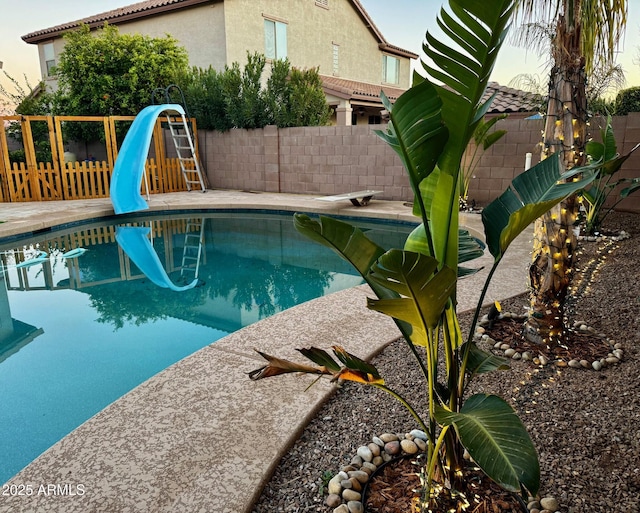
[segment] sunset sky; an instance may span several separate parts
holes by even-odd
[[[3,70],[24,84],[23,74],[27,77],[31,85],[36,85],[40,78],[37,50],[35,46],[24,43],[20,38],[25,34],[134,3],[127,0],[93,0],[82,2],[75,0],[24,0],[17,2],[10,0],[0,0],[0,59],[3,63]],[[435,28],[436,13],[443,2],[437,0],[394,0],[391,10],[389,0],[360,0],[382,33],[389,43],[419,53],[426,30]],[[545,83],[545,68],[536,55],[523,49],[512,47],[509,39],[502,51],[491,79],[505,86],[518,74],[538,74]],[[640,2],[629,2],[629,14],[626,35],[618,56],[618,63],[622,65],[626,73],[628,87],[640,85],[640,64],[636,64],[640,50]],[[6,78],[0,72],[0,83],[7,86]]]

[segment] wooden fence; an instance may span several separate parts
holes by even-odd
[[[145,276],[141,272],[133,273],[131,260],[118,245],[118,267],[115,276],[99,279],[93,279],[82,275],[78,259],[70,259],[66,261],[69,278],[67,282],[54,283],[52,266],[55,265],[55,260],[47,259],[42,265],[44,285],[38,279],[36,284],[31,284],[28,268],[15,268],[14,265],[25,261],[25,247],[22,243],[13,248],[0,251],[0,265],[6,268],[13,268],[12,272],[5,274],[6,286],[8,290],[36,290],[77,289],[109,283],[139,279]],[[44,248],[53,255],[81,247],[88,249],[96,245],[116,243],[115,227],[111,225],[94,227],[46,239],[41,242],[40,249]],[[154,237],[162,237],[164,246],[163,265],[168,273],[180,270],[181,261],[174,262],[174,252],[182,250],[182,242],[188,233],[188,218],[146,221],[150,226]],[[182,240],[173,240],[177,236],[182,236]],[[197,217],[199,223],[203,223],[203,218]]]
[[[130,116],[91,117],[87,116],[0,116],[0,202],[13,202],[80,199],[108,197],[112,171],[118,155],[116,132],[116,122],[133,121],[134,117]],[[147,157],[145,169],[151,194],[188,190],[177,159],[166,157],[167,131],[162,128],[163,120],[157,119],[150,151],[156,158]],[[85,160],[73,162],[65,161],[64,143],[62,125],[70,122],[101,122],[104,128],[104,136],[107,158],[102,161]],[[36,147],[31,126],[32,122],[46,122],[51,152],[51,162],[38,162],[36,154]],[[11,123],[20,123],[26,162],[10,162],[6,127]],[[195,118],[191,122],[197,154],[197,132]],[[142,192],[147,192],[143,183]]]

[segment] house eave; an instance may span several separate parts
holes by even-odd
[[[184,0],[176,2],[172,2],[147,8],[142,8],[119,14],[124,8],[112,10],[93,16],[27,34],[20,38],[28,44],[37,44],[41,42],[57,38],[72,30],[76,29],[83,25],[88,25],[90,29],[95,29],[104,26],[105,22],[115,25],[166,13],[172,11],[207,3],[213,3],[217,0]],[[132,7],[137,4],[133,4],[127,7]],[[147,2],[140,2],[141,5]]]
[[[380,43],[378,48],[382,51],[392,54],[412,59],[418,59],[419,55],[415,53],[387,43]]]

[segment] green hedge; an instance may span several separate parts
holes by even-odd
[[[633,87],[620,91],[617,96],[615,102],[615,115],[626,115],[631,112],[640,112],[640,87]]]

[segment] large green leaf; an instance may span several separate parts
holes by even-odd
[[[467,371],[473,374],[479,374],[491,372],[497,370],[506,370],[510,368],[507,359],[489,353],[482,350],[473,342],[466,342],[471,345],[469,349],[469,354],[467,366]]]
[[[450,11],[442,9],[437,21],[440,28],[446,35],[448,40],[428,34],[423,48],[430,61],[421,62],[428,75],[444,86],[438,86],[438,93],[442,99],[442,116],[451,135],[439,161],[439,165],[443,171],[457,177],[460,160],[472,135],[490,103],[480,104],[500,48],[507,33],[506,29],[515,5],[515,0],[449,0]]]
[[[456,272],[446,267],[437,272],[438,263],[434,258],[421,254],[394,249],[384,254],[372,268],[370,279],[384,287],[393,291],[401,296],[400,298],[369,300],[368,305],[371,309],[381,312],[408,323],[425,335],[427,329],[435,329],[451,295],[455,289],[456,279]]]
[[[378,135],[388,143],[399,155],[408,173],[414,193],[417,193],[420,182],[428,176],[433,170],[439,157],[441,149],[448,137],[448,132],[441,119],[441,100],[436,91],[435,87],[428,81],[424,81],[409,89],[396,100],[393,106],[382,92],[382,101],[390,113],[391,121],[387,127],[387,131],[375,131]]]
[[[640,190],[640,177],[636,178],[633,178],[628,181],[632,184],[631,185],[623,189],[620,194],[621,198],[625,198],[627,197],[638,190]]]
[[[536,451],[526,429],[512,407],[502,399],[496,395],[476,394],[467,400],[458,414],[436,405],[436,418],[440,424],[454,426],[462,443],[472,458],[490,478],[507,490],[519,493],[522,484],[531,495],[535,496],[539,488],[540,472]]]
[[[614,175],[628,158],[640,145],[637,145],[624,155],[620,155],[617,151],[617,145],[611,122],[611,117],[608,115],[606,127],[601,130],[601,136],[602,142],[590,141],[585,145],[585,152],[593,162],[602,162],[598,169],[599,176]]]
[[[331,249],[351,264],[365,279],[373,263],[386,251],[371,240],[358,228],[339,220],[324,216],[320,216],[319,220],[312,219],[307,214],[294,214],[294,226],[301,233],[311,239]]]
[[[486,245],[471,235],[468,230],[460,228],[458,231],[458,243],[459,247],[458,254],[458,264],[477,259],[483,256]],[[405,242],[404,250],[412,252],[421,253],[428,256],[432,256],[426,238],[426,233],[423,224],[420,224],[410,233]],[[477,273],[483,268],[474,269],[458,266],[458,277],[462,277]]]
[[[598,164],[578,168],[574,168],[561,176],[559,172],[560,168],[557,154],[553,154],[514,179],[511,186],[505,190],[503,194],[482,210],[482,217],[487,245],[496,262],[500,260],[511,243],[521,232],[535,220],[561,201],[572,194],[580,190],[593,181],[596,175],[594,171]],[[575,181],[566,182],[564,181],[582,173],[582,178]]]

